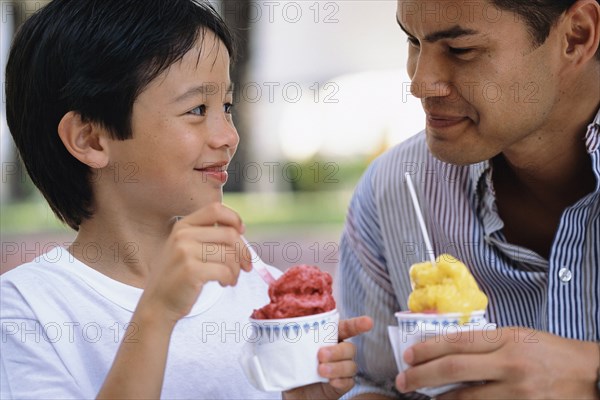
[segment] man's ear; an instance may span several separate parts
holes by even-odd
[[[68,152],[81,162],[92,168],[103,168],[108,164],[109,160],[108,147],[106,141],[109,140],[107,131],[95,123],[84,121],[79,113],[70,110],[61,120],[58,126],[58,133],[60,138]]]
[[[566,45],[564,55],[575,65],[581,65],[594,58],[600,42],[600,4],[595,0],[579,0],[572,5],[565,15],[564,36],[566,40]]]

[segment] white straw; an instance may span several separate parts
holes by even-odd
[[[405,176],[406,180],[412,200],[413,204],[419,223],[424,241],[425,241],[426,251],[429,255],[432,265],[436,266],[435,255],[429,237],[422,214],[418,199],[409,173],[406,171]]]

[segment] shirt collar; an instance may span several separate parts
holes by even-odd
[[[493,166],[489,159],[469,166],[470,187],[475,196],[479,214],[482,219],[484,233],[487,238],[495,232],[503,228],[503,223],[497,211],[496,202],[496,196],[494,191],[492,179]],[[595,193],[600,192],[600,108],[593,120],[588,126],[585,138],[586,148],[592,160],[592,167],[597,181]]]
[[[585,138],[586,146],[588,153],[592,154],[597,152],[600,148],[600,109],[599,109],[593,121],[588,125],[588,129],[586,133]],[[599,176],[599,171],[596,169],[596,175]]]

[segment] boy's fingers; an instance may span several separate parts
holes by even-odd
[[[189,224],[189,220],[182,220],[174,235],[175,240],[182,241],[191,241],[199,244],[195,248],[197,256],[201,261],[212,260],[230,265],[237,265],[246,271],[252,270],[252,255],[240,233],[235,227],[222,225],[205,225],[197,226]]]
[[[220,203],[213,203],[206,206],[181,219],[177,224],[184,224],[194,226],[202,226],[221,225],[235,228],[240,234],[244,233],[245,228],[241,218],[236,212]]]
[[[205,259],[209,258],[220,261],[224,263],[233,263],[240,266],[244,270],[249,272],[252,268],[252,255],[248,247],[239,233],[233,227],[218,226],[214,227],[187,228],[185,235],[189,235],[194,241],[198,243],[198,257]]]
[[[212,243],[200,242],[196,251],[195,258],[202,263],[206,263],[221,264],[224,268],[228,268],[237,273],[240,268],[247,272],[252,268],[251,263],[251,259],[246,250],[244,243],[237,243],[233,246],[219,243]]]
[[[358,317],[339,321],[339,340],[341,341],[361,334],[367,332],[372,329],[373,325],[373,321],[370,317],[366,316],[362,316]]]
[[[332,387],[341,392],[344,393],[348,391],[354,386],[355,382],[354,383],[354,378],[337,378],[336,379],[332,379],[329,383]]]
[[[356,362],[349,360],[339,362],[324,364],[320,364],[318,368],[318,372],[322,377],[331,379],[342,378],[352,378],[357,372],[357,367]]]
[[[343,342],[336,345],[325,347],[320,349],[318,353],[318,359],[320,363],[335,362],[345,360],[351,360],[355,356],[356,350],[354,344],[347,342]]]
[[[219,282],[223,286],[232,286],[236,285],[238,279],[239,273],[227,267],[220,263],[204,263],[200,266],[201,270],[199,273],[199,277],[202,282],[206,282],[213,281]]]

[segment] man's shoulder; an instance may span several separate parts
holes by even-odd
[[[406,161],[423,161],[431,159],[433,157],[429,151],[426,142],[425,131],[422,131],[397,144],[384,153],[379,158],[386,163],[393,163],[397,164]]]
[[[392,147],[375,159],[366,171],[363,183],[371,184],[373,189],[378,187],[383,188],[391,183],[398,182],[403,182],[405,173],[414,175],[421,170],[439,162],[430,152],[427,146],[425,132],[423,131]]]
[[[389,207],[394,207],[408,200],[405,174],[410,175],[418,191],[428,191],[429,195],[433,195],[432,191],[436,193],[454,193],[457,189],[468,190],[473,187],[464,181],[478,180],[485,163],[462,165],[451,164],[438,159],[429,150],[426,140],[425,132],[422,131],[393,147],[381,155],[369,166],[356,190],[356,196],[364,203],[371,207],[384,203]]]
[[[426,141],[425,131],[421,131],[415,135],[392,147],[375,159],[375,161],[369,166],[370,173],[377,177],[396,180],[398,178],[403,176],[407,172],[412,174],[423,166],[438,162],[429,150]]]
[[[407,171],[412,174],[424,164],[429,162],[433,158],[427,147],[424,131],[423,131],[394,146],[376,158],[369,166],[355,189],[348,218],[363,222],[376,219],[375,215],[382,202],[389,202],[397,204],[404,190],[404,175]]]

